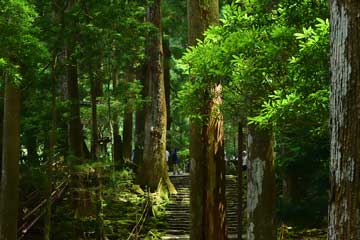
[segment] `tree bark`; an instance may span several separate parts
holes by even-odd
[[[201,240],[205,240],[204,232],[206,228],[204,221],[205,216],[204,199],[206,179],[206,173],[205,168],[207,163],[204,156],[206,156],[206,150],[202,139],[206,137],[206,135],[202,133],[206,132],[205,126],[203,129],[199,122],[193,120],[190,123],[190,161],[191,193],[190,191],[191,197],[191,213],[191,235],[190,239],[194,240],[198,239]]]
[[[67,48],[67,80],[68,94],[70,105],[70,118],[68,124],[68,136],[69,154],[71,165],[71,185],[73,189],[72,196],[74,214],[76,219],[89,215],[91,211],[90,194],[87,190],[85,175],[78,167],[80,165],[85,163],[83,151],[83,143],[82,126],[80,116],[80,100],[78,84],[77,59],[73,55],[73,51],[75,47],[75,39],[73,38],[71,43],[68,41]],[[74,237],[77,238],[82,234],[81,224],[74,224]]]
[[[359,192],[360,186],[360,103],[360,34],[359,30],[360,22],[359,14],[360,10],[360,5],[359,1],[353,0],[331,0],[330,4],[331,18],[330,16],[331,30],[331,95],[330,99],[331,121],[331,148],[330,181],[329,219],[328,236],[328,240],[353,239],[360,239],[360,196]]]
[[[117,112],[114,112],[114,115],[112,123],[113,133],[113,140],[112,153],[114,168],[116,170],[120,170],[123,165],[122,143],[121,137],[119,133],[118,114]],[[115,94],[115,89],[117,88],[118,82],[119,71],[117,67],[113,73],[113,86],[114,92]]]
[[[46,181],[47,181],[46,191],[47,199],[46,208],[46,212],[44,216],[44,240],[50,240],[51,226],[52,204],[51,200],[52,186],[53,177],[52,179],[53,170],[52,167],[52,162],[55,161],[55,150],[57,142],[57,99],[56,86],[57,82],[56,71],[56,56],[53,56],[52,60],[51,79],[51,128],[49,136],[48,160],[47,171],[47,177]]]
[[[98,154],[99,148],[98,143],[99,143],[98,139],[99,139],[98,135],[97,118],[97,93],[98,95],[97,88],[97,82],[98,82],[90,72],[91,95],[91,104],[92,112],[91,131],[91,160],[94,162],[98,160]],[[90,71],[91,73],[91,68]]]
[[[237,150],[238,160],[237,172],[238,172],[237,178],[238,188],[238,200],[237,211],[238,209],[237,218],[237,224],[238,222],[237,228],[237,232],[238,236],[237,239],[240,240],[242,239],[243,227],[243,200],[242,202],[243,196],[243,160],[244,142],[243,126],[242,122],[238,122],[238,146]]]
[[[247,176],[248,180],[247,187],[247,218],[248,222],[247,233],[247,239],[250,240],[267,239],[265,240],[275,239],[275,186],[274,163],[274,148],[273,150],[274,139],[273,134],[271,129],[261,129],[254,125],[248,125],[248,137],[247,141],[248,151],[248,156],[247,165],[248,169]]]
[[[20,91],[5,75],[4,111],[4,118],[3,122],[4,126],[3,134],[2,167],[1,180],[0,203],[0,239],[17,239],[17,221],[19,201],[19,171],[20,137]]]
[[[129,108],[127,108],[124,116],[123,123],[123,142],[122,147],[123,157],[124,161],[129,161],[131,160],[132,146],[132,141],[133,119],[132,114],[133,116],[133,111]]]
[[[164,82],[163,69],[162,29],[161,24],[161,0],[155,0],[148,10],[147,17],[147,21],[153,25],[156,29],[148,38],[147,41],[146,54],[148,58],[147,62],[146,79],[145,88],[147,91],[146,95],[151,96],[151,101],[145,105],[145,127],[143,161],[141,168],[139,181],[143,186],[147,185],[152,191],[156,190],[161,181],[166,184],[170,192],[174,192],[175,189],[169,178],[165,159],[166,143],[166,108]]]
[[[144,123],[145,113],[144,106],[140,106],[136,111],[135,118],[136,116],[135,127],[135,143],[134,162],[136,165],[136,171],[138,170],[137,168],[143,164],[143,159],[144,139],[144,135],[145,121]],[[138,78],[141,82],[143,86],[141,93],[142,98],[145,98],[145,93],[147,92],[145,89],[145,71],[146,73],[145,65],[143,65],[138,69],[137,76],[137,80]]]
[[[73,52],[73,46],[67,48],[67,58],[68,64],[67,69],[68,73],[67,80],[68,92],[68,96],[70,103],[70,118],[68,124],[68,133],[69,151],[73,159],[72,163],[75,165],[84,163],[83,154],[83,148],[82,143],[83,145],[82,129],[80,117],[80,99],[78,85],[77,62],[74,56],[72,56]]]
[[[46,212],[44,216],[44,240],[50,240],[51,236],[51,226],[52,206],[51,195],[53,187],[53,174],[56,169],[53,169],[52,162],[56,161],[56,148],[58,144],[58,140],[57,131],[58,125],[57,92],[57,88],[62,82],[66,82],[65,57],[65,53],[58,56],[58,52],[64,51],[64,30],[65,26],[64,21],[64,14],[65,8],[64,3],[57,0],[53,0],[52,5],[53,13],[52,24],[60,26],[60,30],[57,34],[57,40],[53,50],[51,65],[51,127],[49,135],[48,156],[46,183],[46,193],[47,199],[46,208]]]
[[[207,151],[206,159],[207,163],[207,169],[205,184],[206,198],[204,203],[205,209],[204,228],[205,226],[205,239],[227,239],[226,234],[225,211],[225,174],[224,143],[223,120],[222,114],[220,111],[220,106],[222,101],[221,96],[221,84],[217,84],[213,89],[213,93],[211,93],[212,99],[209,108],[209,124],[207,127],[207,142],[203,142]]]
[[[3,129],[4,112],[3,105],[4,107],[4,103],[2,100],[1,103],[2,106],[0,110],[0,156],[2,156],[3,144],[3,131],[4,127]],[[0,185],[1,183],[1,178],[2,166],[2,162],[0,159]],[[4,96],[4,94],[2,90],[0,93],[1,94],[0,97],[3,98]]]
[[[197,240],[214,239],[226,239],[225,210],[225,167],[223,141],[223,121],[221,113],[218,109],[221,104],[221,83],[212,83],[206,79],[207,83],[206,89],[198,92],[202,99],[200,110],[203,117],[202,121],[195,120],[191,120],[190,127],[190,148],[191,170],[190,168],[191,180],[191,239]],[[206,1],[190,0],[188,3],[188,16],[189,28],[188,37],[189,45],[195,46],[198,39],[203,39],[203,35],[208,26],[214,24],[218,24],[219,12],[219,4],[217,0]]]
[[[169,132],[171,127],[171,123],[170,104],[170,94],[171,90],[170,83],[170,61],[171,57],[170,44],[169,39],[165,39],[163,42],[164,58],[164,74],[165,94],[166,105],[167,115],[167,132]]]
[[[217,25],[219,22],[219,4],[217,0],[189,0],[187,8],[188,12],[188,41],[190,46],[196,46],[197,42],[197,39],[203,39],[204,37],[203,35],[204,33],[210,25]]]
[[[99,151],[99,139],[97,119],[97,97],[99,93],[98,87],[100,82],[101,82],[98,78],[94,78],[93,74],[91,73],[92,69],[89,69],[90,82],[91,88],[91,94],[90,92],[91,98],[92,117],[91,126],[91,158],[92,162],[98,161]],[[94,174],[95,182],[95,193],[96,197],[95,201],[96,213],[96,227],[95,225],[96,239],[101,240],[106,239],[104,229],[103,216],[102,218],[103,213],[103,209],[102,204],[103,201],[102,196],[102,190],[101,173],[102,175],[101,167],[97,167]]]
[[[122,148],[124,161],[131,161],[132,145],[133,117],[133,110],[130,102],[127,102],[125,109],[124,117],[123,122],[123,146]],[[132,73],[128,72],[126,78],[127,83],[133,82],[134,78],[134,77]]]

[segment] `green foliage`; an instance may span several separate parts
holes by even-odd
[[[197,46],[191,48],[185,53],[178,66],[186,77],[177,99],[177,106],[180,112],[194,118],[202,118],[199,102],[205,102],[200,97],[205,95],[211,97],[209,92],[205,91],[207,84],[217,82],[223,83],[223,93],[224,103],[222,107],[226,120],[237,125],[238,121],[246,119],[251,123],[264,127],[272,126],[276,134],[277,170],[280,178],[294,175],[304,187],[299,189],[303,200],[298,207],[300,215],[302,210],[305,216],[305,202],[314,199],[313,210],[319,211],[320,220],[326,214],[321,206],[326,206],[326,184],[329,154],[328,117],[329,89],[329,25],[326,1],[278,1],[275,5],[270,1],[252,0],[254,1],[235,1],[230,5],[225,5],[222,10],[221,26],[209,28],[204,40],[198,42]],[[235,154],[236,150],[226,146],[227,152]],[[236,136],[236,131],[227,130],[232,136]],[[323,192],[315,196],[316,189]],[[295,203],[290,199],[290,205]],[[284,213],[282,208],[280,215]]]
[[[164,0],[162,4],[162,13],[163,11],[162,23],[164,31],[164,38],[168,38],[170,43],[171,54],[177,59],[181,57],[187,45],[187,6],[186,1],[170,0]]]
[[[184,75],[187,76],[186,81],[182,86],[178,94],[176,101],[176,107],[181,112],[192,119],[205,120],[204,117],[208,117],[207,113],[203,112],[204,104],[208,104],[213,95],[211,90],[214,85],[223,81],[227,73],[225,65],[223,49],[221,47],[221,42],[222,40],[219,27],[212,27],[207,33],[204,41],[199,41],[196,47],[189,48],[179,62],[178,67],[182,70]]]
[[[5,72],[16,85],[24,84],[24,78],[28,81],[34,79],[34,73],[39,72],[39,63],[47,56],[47,52],[43,44],[38,39],[36,36],[39,32],[39,29],[34,24],[37,14],[33,6],[24,0],[0,1],[0,36],[1,40],[0,55],[0,71]]]
[[[152,208],[151,207],[152,212],[152,216],[156,218],[160,218],[165,216],[165,213],[166,207],[169,203],[169,199],[168,192],[166,191],[161,190],[151,194]]]

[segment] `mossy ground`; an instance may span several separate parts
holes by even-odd
[[[106,235],[109,240],[124,240],[128,239],[134,227],[140,220],[143,214],[144,207],[146,203],[146,199],[150,198],[153,205],[149,209],[146,222],[141,228],[140,234],[138,239],[145,239],[143,238],[158,239],[161,234],[156,229],[162,229],[166,226],[163,220],[163,212],[164,206],[163,202],[166,197],[154,194],[150,194],[144,191],[139,186],[134,185],[133,174],[129,171],[121,171],[105,178],[102,189],[103,201],[103,212],[102,216]],[[52,239],[56,240],[71,239],[74,226],[80,226],[84,231],[84,239],[96,239],[95,230],[94,230],[97,223],[95,217],[90,217],[79,220],[74,220],[71,205],[71,199],[69,194],[66,194],[62,200],[54,210],[53,224],[52,229]],[[134,234],[130,239],[136,239]]]

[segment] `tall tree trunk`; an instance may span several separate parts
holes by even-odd
[[[360,186],[360,89],[360,34],[359,30],[360,22],[359,14],[360,10],[360,5],[359,1],[353,0],[331,0],[330,5],[331,15],[330,19],[331,27],[331,127],[331,152],[330,175],[331,189],[330,187],[329,217],[328,240],[352,239],[360,239],[360,196],[359,192]]]
[[[73,165],[84,163],[83,154],[83,150],[82,143],[83,145],[82,129],[80,117],[80,99],[78,85],[77,63],[75,58],[72,54],[72,48],[68,48],[68,74],[67,79],[68,91],[68,95],[70,103],[70,118],[68,124],[68,138],[70,154],[72,155],[73,159]]]
[[[20,142],[20,91],[5,75],[4,113],[4,122],[3,139],[1,185],[0,198],[0,239],[17,239],[17,222],[19,199],[19,164]]]
[[[54,169],[52,169],[52,162],[56,160],[55,157],[55,149],[57,142],[57,99],[56,86],[57,82],[56,71],[57,67],[56,66],[56,56],[54,55],[52,60],[51,79],[51,128],[49,136],[48,157],[46,193],[47,195],[46,212],[44,216],[44,240],[50,240],[51,226],[52,204],[51,200],[52,186],[52,180],[53,182],[52,176]]]
[[[237,171],[238,175],[237,174],[238,180],[237,179],[238,187],[238,200],[237,211],[238,209],[237,218],[237,230],[238,238],[236,239],[240,240],[242,239],[243,227],[243,175],[243,160],[244,142],[243,125],[241,121],[238,124],[238,147],[237,151],[238,161]]]
[[[144,106],[140,106],[136,111],[135,118],[136,116],[135,127],[135,143],[134,162],[137,168],[143,164],[143,159],[144,139],[144,135],[145,121],[144,123],[145,113]],[[145,89],[145,65],[141,65],[138,70],[137,73],[137,77],[141,82],[143,86],[141,93],[142,98],[145,98],[145,92],[147,92]]]
[[[223,143],[223,121],[221,113],[218,109],[221,104],[221,84],[215,84],[208,81],[206,89],[198,92],[202,99],[200,110],[203,116],[203,121],[191,120],[190,127],[191,189],[191,239],[197,240],[214,239],[226,239],[225,210],[225,167]],[[208,1],[202,0],[188,0],[188,18],[189,26],[188,39],[190,45],[195,46],[198,39],[203,39],[203,34],[208,27],[213,24],[218,24],[219,12],[219,4],[217,0],[212,0]]]
[[[132,141],[133,121],[133,110],[131,104],[131,102],[127,102],[126,104],[123,122],[123,149],[122,147],[124,161],[129,161],[131,160],[132,148]],[[134,79],[134,74],[132,73],[128,70],[129,72],[126,73],[126,82],[129,83],[133,81]]]
[[[123,142],[122,147],[123,157],[124,161],[129,161],[131,160],[132,148],[132,143],[133,117],[133,112],[131,108],[126,107],[125,113],[123,121]]]
[[[57,0],[52,1],[53,14],[52,23],[60,27],[60,29],[57,35],[57,41],[54,47],[52,56],[51,69],[51,127],[49,135],[48,156],[47,172],[46,185],[46,197],[47,195],[46,211],[44,217],[44,240],[50,240],[51,236],[51,227],[52,205],[51,197],[53,186],[53,173],[57,170],[53,168],[52,162],[56,161],[56,148],[58,144],[57,130],[58,126],[57,93],[57,87],[61,84],[66,83],[65,54],[64,43],[64,29],[65,27],[64,20],[65,2]],[[66,95],[66,91],[64,91],[63,95]],[[59,54],[62,50],[64,53]]]
[[[143,160],[141,168],[139,180],[142,185],[147,185],[152,191],[156,190],[161,181],[166,184],[170,192],[174,192],[175,190],[169,178],[165,159],[166,143],[166,107],[163,68],[162,30],[161,23],[161,0],[155,0],[148,10],[147,17],[147,21],[153,25],[156,29],[148,38],[147,43],[146,53],[148,57],[146,76],[146,84],[147,95],[151,97],[151,102],[147,103],[145,107],[145,130]]]
[[[165,94],[166,105],[167,115],[167,131],[169,132],[171,127],[171,123],[170,106],[170,94],[171,90],[170,83],[171,76],[170,75],[170,65],[171,55],[170,46],[170,42],[168,38],[167,38],[163,41],[164,61],[164,74]]]
[[[70,157],[72,170],[71,175],[71,185],[73,190],[72,195],[73,206],[75,218],[76,219],[89,215],[91,209],[90,206],[90,195],[86,188],[87,188],[86,183],[85,174],[79,170],[78,165],[85,163],[83,152],[83,143],[82,128],[80,116],[80,100],[78,84],[77,61],[73,53],[75,45],[74,38],[73,41],[67,45],[67,71],[68,75],[67,77],[68,95],[70,103],[70,118],[68,124],[68,133],[69,157]],[[74,224],[74,237],[79,238],[83,231],[81,224]]]
[[[94,162],[98,160],[98,152],[99,148],[98,143],[98,136],[97,117],[97,82],[93,75],[93,74],[90,73],[91,94],[91,104],[92,112],[91,131],[91,160]],[[90,71],[91,73],[91,68]]]
[[[248,150],[248,159],[247,164],[248,168],[247,201],[247,222],[248,220],[247,237],[248,240],[266,239],[270,240],[275,238],[275,224],[274,220],[275,212],[275,186],[274,163],[274,148],[273,150],[274,139],[273,134],[271,129],[261,129],[254,125],[249,125],[248,130],[248,138],[247,142]]]
[[[102,82],[98,78],[99,76],[94,77],[92,73],[91,74],[92,69],[89,69],[90,80],[91,88],[91,94],[90,92],[91,98],[92,117],[91,126],[91,158],[92,162],[98,161],[99,145],[99,139],[97,119],[97,96],[99,93],[99,82]],[[96,167],[94,176],[95,180],[95,193],[96,197],[95,201],[96,209],[96,227],[95,225],[96,239],[101,240],[106,239],[104,229],[103,219],[102,217],[103,213],[102,200],[102,196],[101,167]]]
[[[113,141],[112,152],[113,162],[115,170],[120,170],[120,169],[123,164],[122,143],[121,137],[119,133],[119,123],[118,114],[115,110],[112,123],[113,133]],[[119,70],[116,66],[116,68],[113,72],[113,76],[112,81],[113,79],[113,83],[114,95],[115,93],[115,89],[117,89],[119,73]]]
[[[3,105],[4,107],[4,103],[2,100],[0,103],[2,107],[1,106],[0,113],[0,156],[2,156],[3,144],[3,131],[4,127],[3,129],[4,112]],[[0,159],[0,185],[1,183],[1,178],[2,166],[2,162]],[[4,98],[4,94],[2,90],[0,93],[0,97],[3,99]]]
[[[205,239],[227,239],[226,235],[225,212],[225,174],[224,143],[223,118],[220,109],[221,101],[221,84],[216,84],[211,93],[212,97],[209,108],[209,124],[207,127],[206,142],[201,143],[205,145],[206,151],[207,170],[205,184],[206,198],[204,199],[205,213],[204,223],[205,231]]]

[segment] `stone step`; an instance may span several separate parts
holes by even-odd
[[[166,240],[186,240],[190,239],[190,236],[188,235],[170,235],[172,234],[168,235],[170,234],[163,236],[162,235],[161,239]]]
[[[169,228],[178,230],[182,230],[186,231],[190,229],[191,228],[191,224],[190,223],[186,224],[181,224],[183,225],[176,224],[175,222],[173,223],[169,223],[168,226]]]
[[[170,176],[171,180],[177,189],[178,193],[170,196],[170,202],[166,209],[168,228],[165,235],[162,239],[189,239],[190,225],[190,180],[190,176]],[[235,176],[226,176],[226,190],[225,194],[226,200],[226,222],[229,235],[228,234],[228,239],[236,239],[237,227],[237,204],[238,188]],[[244,195],[244,201],[246,198]]]
[[[174,230],[181,231],[185,233],[189,233],[191,228],[190,225],[188,226],[183,226],[185,227],[179,226],[168,226],[168,227],[173,229],[171,230]],[[168,231],[167,232],[168,234]]]
[[[191,228],[190,224],[185,225],[181,225],[169,224],[168,227],[175,230],[181,230],[186,232],[190,232],[189,231]]]
[[[190,194],[178,194],[180,195],[176,195],[170,196],[171,201],[172,200],[185,198],[190,199],[191,195],[190,197]]]
[[[187,200],[181,201],[183,200],[180,200],[176,201],[172,201],[168,206],[168,207],[177,206],[181,207],[185,207],[189,208],[190,206],[190,201],[185,201]]]
[[[173,221],[174,219],[179,220],[190,220],[190,214],[184,214],[182,215],[172,215],[172,217],[167,219],[170,221]]]
[[[190,199],[190,195],[188,194],[184,195],[186,194],[182,195],[172,196],[169,198],[173,200],[177,199],[181,199],[185,198],[186,199]]]
[[[183,214],[187,215],[190,215],[190,211],[188,209],[184,208],[177,208],[173,207],[171,208],[167,208],[166,212],[167,212],[172,215],[185,215]]]
[[[182,226],[190,226],[190,219],[176,219],[178,220],[173,219],[169,219],[168,218],[167,223],[171,225]]]
[[[172,207],[168,207],[166,208],[166,212],[168,212],[170,214],[174,214],[174,215],[183,213],[189,215],[190,213],[189,206],[181,206],[181,207],[179,206],[177,207],[173,205]]]
[[[184,230],[172,229],[170,229],[166,231],[166,234],[175,235],[185,235],[189,233],[186,229],[186,231]]]
[[[169,206],[168,205],[167,210],[171,211],[182,210],[180,211],[190,212],[190,208],[189,210],[190,206],[188,205],[180,205],[182,206],[170,205],[172,206]]]
[[[189,223],[190,221],[190,216],[174,216],[176,217],[169,218],[168,217],[167,222],[178,222],[180,224],[185,223]]]

